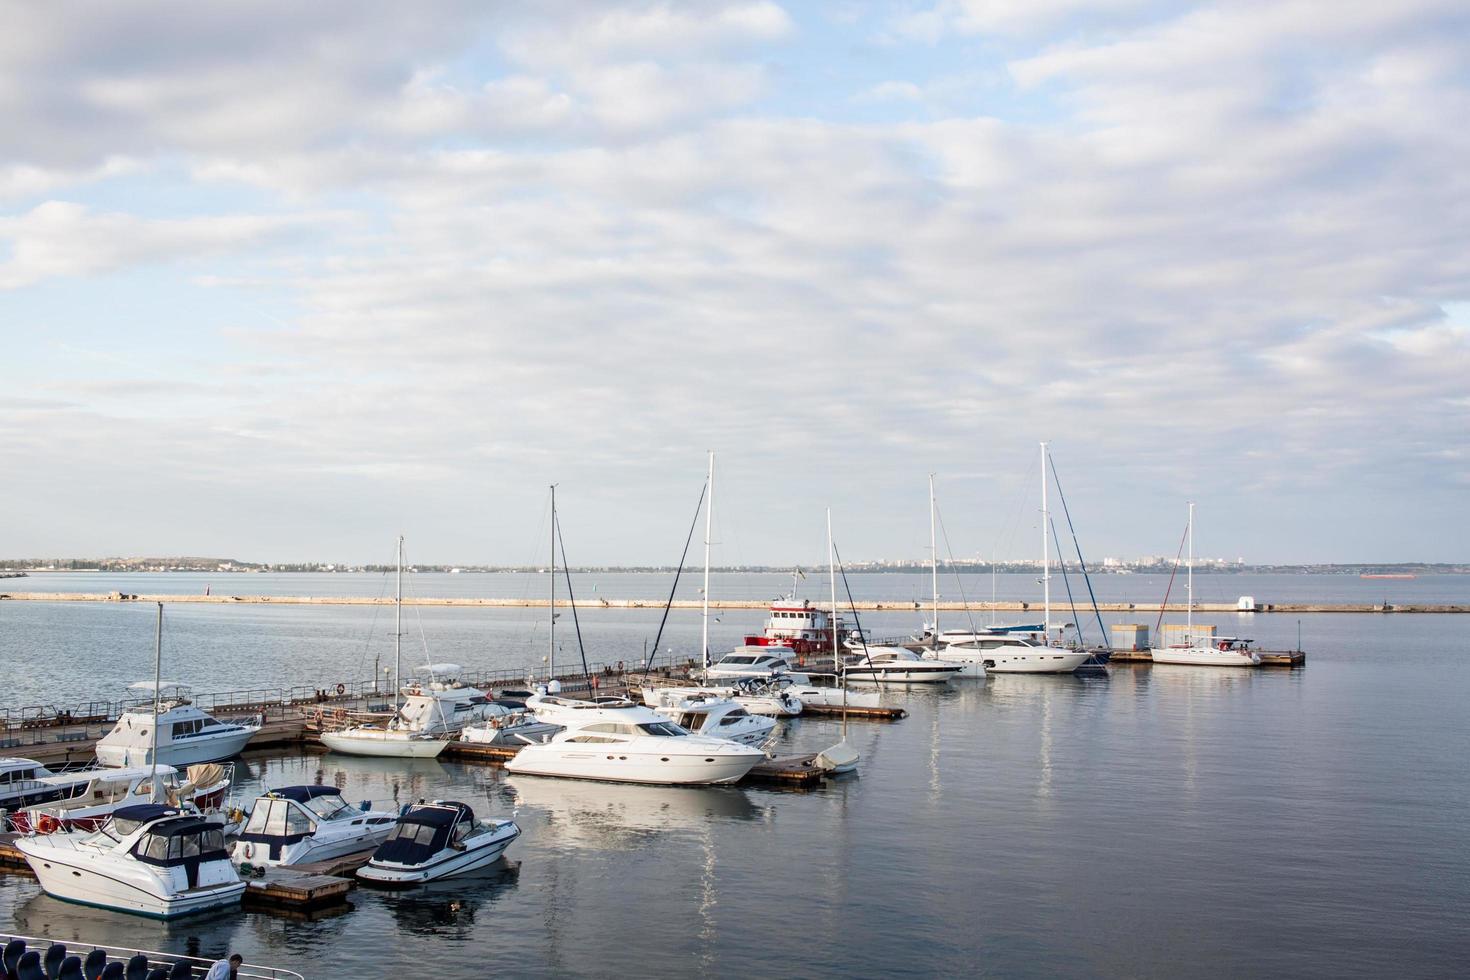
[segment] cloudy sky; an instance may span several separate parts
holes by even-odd
[[[1198,500],[1200,551],[1255,560],[1470,560],[1470,18],[1462,0],[1175,3],[1152,0],[983,0],[894,3],[354,3],[98,3],[0,4],[0,556],[184,553],[259,559],[384,560],[401,530],[418,560],[514,563],[539,555],[547,485],[556,482],[572,561],[650,563],[676,560],[703,481],[706,449],[717,450],[717,560],[748,563],[819,560],[828,504],[847,558],[924,555],[929,471],[955,554],[1035,553],[1038,440],[1049,438],[1080,535],[1092,556],[1174,552],[1188,499]]]

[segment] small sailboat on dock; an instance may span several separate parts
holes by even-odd
[[[385,721],[371,720],[333,730],[323,730],[319,736],[322,743],[332,751],[350,755],[398,758],[435,758],[449,743],[449,738],[428,734],[406,721],[401,714],[401,637],[403,538],[400,534],[397,544],[394,651],[394,685],[395,699],[393,716]]]
[[[1194,558],[1193,529],[1194,503],[1190,501],[1187,531],[1188,551],[1186,591],[1187,623],[1185,638],[1180,643],[1151,648],[1150,653],[1154,663],[1163,664],[1222,667],[1260,667],[1261,656],[1249,647],[1250,641],[1231,637],[1195,636],[1193,624],[1193,602],[1192,577]]]

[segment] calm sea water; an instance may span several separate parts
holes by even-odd
[[[1457,616],[1303,616],[1306,669],[1250,672],[1122,665],[1105,678],[998,677],[941,691],[892,692],[912,714],[900,723],[851,722],[849,735],[864,755],[860,775],[805,794],[761,789],[665,790],[507,776],[495,768],[433,762],[408,764],[311,754],[252,756],[246,785],[333,781],[352,799],[459,798],[484,814],[514,814],[526,833],[511,849],[517,866],[404,894],[355,891],[351,910],[312,921],[245,912],[168,925],[69,906],[45,897],[28,877],[0,877],[0,920],[21,931],[214,955],[232,949],[318,977],[501,973],[526,976],[753,975],[1227,976],[1300,973],[1360,976],[1459,976],[1470,953],[1470,850],[1463,841],[1469,791],[1470,620]],[[209,691],[241,683],[308,683],[368,673],[387,647],[391,611],[358,608],[170,607],[166,614],[165,673]],[[128,605],[0,603],[0,663],[11,704],[68,700],[148,675],[151,666],[152,610]],[[474,667],[538,667],[546,635],[540,611],[426,608],[405,616],[415,652],[452,660]],[[1289,588],[1354,590],[1423,588],[1439,601],[1466,601],[1465,580],[1361,583],[1355,579],[1268,581],[1202,576],[1196,583],[1286,602]],[[581,628],[595,660],[637,656],[657,625],[658,610],[584,613]],[[1221,631],[1255,636],[1269,647],[1295,644],[1295,618],[1218,616]],[[838,721],[805,717],[785,725],[782,748],[815,751],[838,738]],[[690,651],[698,642],[697,616],[675,612],[664,645]],[[720,594],[775,595],[781,579],[728,577]],[[759,625],[759,612],[721,613],[717,646]],[[917,616],[890,612],[864,623],[876,631],[911,629]],[[892,595],[891,584],[853,576],[858,594]],[[1099,588],[1140,588],[1142,576],[1099,579]],[[606,579],[600,590],[622,597],[629,581]],[[475,583],[491,576],[442,576]]]

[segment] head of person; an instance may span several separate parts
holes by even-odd
[[[229,956],[228,961],[232,970],[240,968],[243,963],[243,955],[236,953]]]

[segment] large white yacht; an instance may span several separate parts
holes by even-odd
[[[864,653],[845,662],[843,672],[849,681],[856,682],[913,684],[943,684],[948,682],[963,669],[961,665],[921,657],[902,647],[868,647]]]
[[[471,808],[464,803],[437,800],[430,803],[422,802],[410,806],[397,821],[391,836],[378,846],[368,864],[356,872],[360,879],[384,886],[406,886],[458,875],[487,866],[497,860],[520,834],[520,828],[511,820],[477,821]]]
[[[772,718],[751,713],[732,699],[708,694],[697,694],[672,700],[654,709],[658,714],[694,734],[729,740],[745,745],[760,746],[769,738],[777,723]]]
[[[159,784],[157,798],[166,799],[178,805],[189,803],[197,810],[204,811],[222,804],[234,776],[234,764],[207,764],[191,767],[182,781],[173,766],[115,768],[103,767],[84,770],[55,779],[82,776],[81,782],[71,783],[64,797],[16,810],[10,817],[11,828],[20,833],[48,833],[77,830],[94,831],[102,827],[115,811],[125,806],[151,802],[155,799],[154,780]]]
[[[220,823],[162,804],[140,804],[117,809],[109,822],[96,832],[74,832],[17,838],[16,843],[47,895],[90,906],[160,918],[169,918],[238,904],[245,887],[231,864]]]
[[[229,759],[237,755],[260,729],[262,721],[258,716],[245,723],[219,721],[192,704],[188,696],[189,686],[171,682],[157,684],[157,714],[154,702],[138,705],[123,713],[112,730],[97,743],[96,756],[103,765],[117,767],[151,765],[156,738],[158,764],[177,768]],[[146,681],[130,685],[130,690],[151,695],[155,692],[155,682]]]
[[[942,662],[960,663],[978,657],[988,673],[1071,673],[1089,658],[1088,652],[1048,645],[1040,639],[1014,632],[986,632],[956,631],[956,637],[929,655]]]
[[[505,764],[510,773],[671,785],[728,783],[738,781],[766,757],[760,750],[731,741],[693,734],[647,707],[628,701],[595,703],[555,699],[554,720],[566,728],[548,742],[526,746]]]
[[[705,679],[709,681],[757,678],[765,679],[792,670],[795,654],[791,648],[778,646],[745,646],[732,651],[710,666],[705,672]]]
[[[272,790],[253,801],[245,828],[233,845],[232,857],[237,862],[249,862],[255,865],[291,865],[332,859],[375,847],[383,842],[393,830],[397,820],[395,813],[350,806],[336,787],[320,785],[298,785]]]

